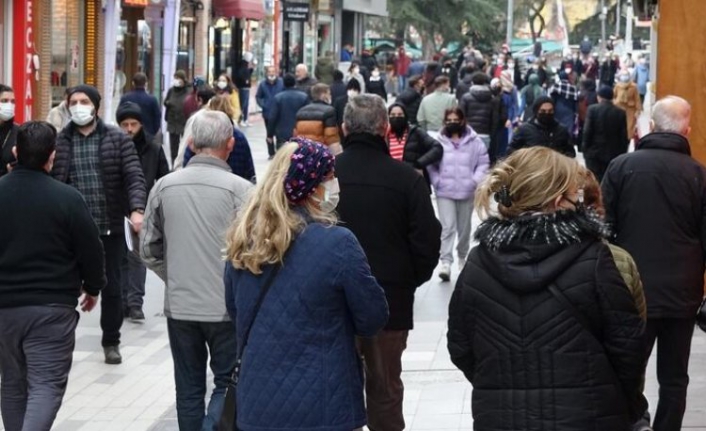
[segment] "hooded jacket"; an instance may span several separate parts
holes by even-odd
[[[569,131],[554,119],[549,125],[540,124],[536,117],[541,105],[548,103],[555,104],[550,97],[542,96],[536,100],[533,108],[534,118],[529,122],[522,125],[514,135],[508,151],[508,154],[519,149],[537,146],[544,146],[552,149],[572,158],[576,156],[574,147],[570,141]]]
[[[440,133],[438,138],[443,148],[443,157],[440,163],[427,167],[437,197],[458,200],[473,200],[476,188],[486,176],[490,162],[487,149],[477,133],[472,128],[468,127],[458,143],[454,143],[444,132]]]
[[[414,125],[418,125],[417,117],[420,105],[424,96],[413,88],[407,87],[409,88],[404,89],[401,94],[397,97],[396,102],[404,105],[409,118],[409,122]]]
[[[497,130],[499,115],[499,101],[495,99],[491,90],[488,86],[482,85],[472,85],[469,91],[461,100],[460,104],[466,118],[467,123],[471,126],[476,133],[484,135],[492,135]]]
[[[639,381],[643,372],[643,326],[630,293],[616,267],[608,247],[601,242],[602,230],[594,220],[571,211],[525,216],[510,220],[490,218],[478,228],[476,235],[481,244],[472,250],[452,296],[449,309],[448,344],[451,359],[473,385],[472,402],[475,429],[504,431],[524,429],[576,431],[625,430],[644,410]],[[559,290],[588,323],[589,328],[585,328],[568,308],[549,291],[550,285]]]
[[[611,224],[615,233],[614,242],[633,256],[641,273],[647,304],[647,318],[694,318],[703,296],[704,273],[706,254],[706,168],[691,157],[690,146],[686,138],[672,133],[651,133],[640,139],[635,152],[623,155],[612,161],[606,173],[602,186],[607,221]]]

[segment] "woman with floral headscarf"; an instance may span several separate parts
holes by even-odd
[[[372,275],[364,253],[356,238],[349,230],[337,226],[335,211],[339,190],[334,168],[334,158],[325,146],[306,139],[296,138],[277,151],[267,174],[233,224],[227,236],[226,305],[235,325],[242,363],[236,387],[237,429],[245,431],[264,429],[289,430],[356,430],[366,424],[362,370],[356,347],[356,336],[372,337],[387,324],[388,310],[384,292]],[[260,292],[269,283],[269,288],[256,315],[255,310]]]

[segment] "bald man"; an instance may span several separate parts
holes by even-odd
[[[654,107],[650,124],[651,132],[640,140],[635,152],[618,157],[609,166],[602,184],[607,220],[614,228],[616,244],[631,253],[637,264],[643,281],[647,305],[647,323],[645,333],[645,352],[647,361],[657,340],[657,377],[660,385],[659,400],[653,426],[655,430],[680,430],[685,409],[688,381],[688,367],[695,317],[703,296],[706,253],[706,168],[692,158],[689,143],[691,108],[687,101],[679,97],[669,96],[657,102]],[[639,408],[646,413],[646,405]]]
[[[311,92],[311,88],[319,82],[314,78],[309,75],[308,67],[304,64],[298,64],[295,69],[296,84],[296,88],[302,91],[310,98],[312,97]]]

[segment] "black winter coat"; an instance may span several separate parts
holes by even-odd
[[[643,371],[643,325],[631,295],[616,267],[608,247],[601,242],[598,224],[569,210],[554,214],[527,216],[508,221],[491,218],[479,227],[476,236],[481,244],[472,250],[457,283],[449,308],[448,345],[451,359],[473,385],[472,408],[475,430],[558,430],[567,431],[626,430],[645,408],[639,385]],[[573,313],[548,290],[551,285],[560,291],[588,323],[588,328],[583,327]]]
[[[370,94],[375,94],[379,96],[387,103],[387,92],[385,88],[385,81],[381,78],[377,80],[370,80],[366,85],[366,92]]]
[[[489,87],[480,85],[473,85],[465,96],[461,100],[460,106],[466,117],[466,121],[476,133],[480,134],[493,136],[497,130],[499,121],[499,107],[500,103],[495,99]]]
[[[547,127],[538,123],[535,118],[529,122],[522,125],[514,135],[508,151],[508,154],[519,149],[537,146],[544,146],[552,149],[572,158],[576,156],[575,148],[570,141],[570,136],[568,130],[556,121],[551,125]]]
[[[430,279],[438,262],[440,246],[441,226],[434,213],[428,187],[421,176],[407,165],[391,158],[384,137],[367,134],[350,134],[343,143],[344,151],[336,157],[336,173],[341,189],[341,199],[338,207],[341,223],[355,234],[367,256],[373,274],[385,291],[389,306],[390,316],[386,329],[395,330],[413,329],[413,309],[415,289]]]
[[[456,87],[455,95],[460,105],[463,98],[469,91],[472,85],[473,85],[471,79],[472,74],[468,74],[463,77]]]
[[[136,210],[145,210],[147,191],[143,172],[135,146],[128,136],[118,127],[104,124],[102,120],[98,119],[96,128],[101,137],[100,155],[101,159],[100,167],[107,203],[111,231],[121,233],[124,229],[124,217]],[[74,133],[79,133],[75,125],[71,123],[58,134],[56,145],[56,154],[51,174],[55,179],[68,184],[73,145],[72,138]]]
[[[444,152],[441,144],[417,126],[412,126],[409,130],[408,136],[403,155],[403,161],[407,163],[415,169],[424,169],[428,166],[438,163],[443,157]]]
[[[147,134],[143,128],[141,132],[133,138],[133,139],[141,164],[145,180],[147,194],[151,190],[155,182],[170,172],[167,160],[162,146],[154,142],[154,138]]]
[[[606,163],[610,161],[618,156],[627,152],[629,144],[627,129],[627,123],[625,111],[617,107],[611,101],[606,101],[589,107],[583,133],[583,140],[582,151],[586,158],[596,159]]]
[[[423,98],[422,94],[412,88],[407,88],[402,91],[402,93],[396,98],[396,102],[404,105],[407,113],[410,124],[417,125],[417,116],[421,102]]]
[[[640,140],[635,152],[621,156],[612,161],[603,180],[602,187],[607,219],[612,224],[615,235],[614,242],[626,250],[634,257],[641,275],[647,303],[647,318],[693,318],[703,296],[704,276],[706,253],[706,168],[691,157],[689,142],[682,136],[670,133],[651,133]]]
[[[18,127],[13,120],[10,120],[0,125],[0,177],[7,174],[7,165],[16,161],[12,152],[12,148],[15,146]]]

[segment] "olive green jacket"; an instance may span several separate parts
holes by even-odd
[[[646,320],[646,304],[644,294],[643,285],[635,262],[631,255],[625,250],[613,244],[608,244],[616,265],[619,271],[634,299],[636,307],[643,321]]]

